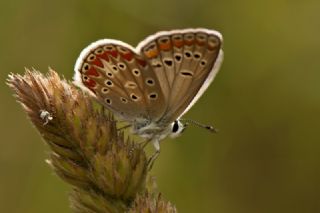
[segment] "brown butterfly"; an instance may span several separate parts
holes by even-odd
[[[219,69],[223,59],[222,42],[222,35],[217,31],[205,29],[185,29],[159,32],[146,38],[135,48],[121,41],[109,39],[99,40],[91,44],[82,51],[75,65],[75,83],[90,93],[102,104],[119,117],[130,124],[134,133],[152,142],[157,152],[151,158],[155,159],[160,150],[159,142],[169,135],[174,137],[178,135],[185,129],[186,125],[182,123],[180,118],[192,107],[205,91],[213,80]]]

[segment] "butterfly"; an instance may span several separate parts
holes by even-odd
[[[157,156],[160,151],[160,141],[169,135],[175,137],[181,134],[186,127],[181,121],[181,117],[192,107],[210,85],[217,73],[223,60],[222,41],[222,35],[217,31],[205,29],[184,29],[159,32],[146,38],[135,48],[119,40],[107,39],[99,40],[91,44],[82,51],[76,62],[74,80],[75,84],[91,94],[103,105],[121,119],[129,123],[134,134],[138,135],[153,143],[156,151],[153,156]]]

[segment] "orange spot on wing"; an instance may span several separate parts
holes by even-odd
[[[103,67],[103,65],[100,59],[98,58],[97,58],[91,63],[93,64],[100,67]]]
[[[109,62],[109,59],[108,54],[109,53],[105,52],[101,55],[99,55],[97,56]]]
[[[159,44],[159,48],[162,50],[167,51],[171,49],[172,47],[170,43],[169,42],[167,43]]]
[[[118,52],[115,50],[111,50],[113,51],[106,51],[107,53],[111,55],[115,58],[118,56]]]
[[[133,57],[133,54],[130,52],[127,53],[123,54],[120,55],[126,60],[129,61],[131,61]]]
[[[179,48],[183,46],[184,44],[185,43],[181,40],[173,40],[174,47],[175,46]]]
[[[204,41],[202,41],[196,40],[196,43],[200,46],[204,46],[206,42]]]
[[[94,67],[90,67],[90,69],[84,73],[87,75],[96,76],[99,76],[99,74]]]
[[[147,63],[145,62],[147,61],[143,60],[136,58],[137,63],[141,66],[144,67],[145,67]]]
[[[154,49],[155,50],[150,50],[145,52],[146,57],[151,58],[156,57],[158,54],[158,50]]]
[[[194,40],[185,40],[184,43],[189,46],[193,44],[194,44]]]
[[[86,86],[90,89],[94,88],[96,86],[96,82],[94,80],[90,79],[88,80],[83,82],[85,86]]]

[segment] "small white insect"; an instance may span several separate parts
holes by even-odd
[[[49,122],[49,121],[53,120],[53,116],[50,114],[51,113],[45,110],[40,110],[40,117],[43,121],[44,119],[44,121],[43,125],[47,125]]]

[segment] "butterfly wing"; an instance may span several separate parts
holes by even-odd
[[[122,118],[127,121],[134,121],[140,118],[149,119],[153,118],[157,119],[163,115],[165,110],[165,103],[159,80],[152,71],[150,66],[145,59],[135,52],[131,46],[120,41],[108,39],[104,39],[93,43],[82,51],[75,65],[75,74],[74,79],[76,84],[88,91],[99,101],[109,109]]]
[[[223,57],[223,53],[221,49],[222,43],[222,38],[221,34],[215,31],[203,29],[187,29],[185,30],[178,30],[165,32],[161,32],[149,37],[138,45],[137,50],[140,54],[146,58],[160,82],[160,85],[164,95],[166,105],[166,109],[163,116],[157,121],[166,125],[177,119],[190,109],[194,103],[198,100],[213,80],[220,67]]]

